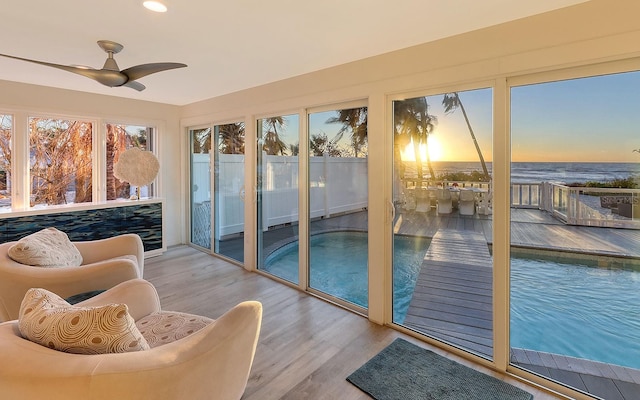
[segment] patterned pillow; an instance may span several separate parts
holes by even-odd
[[[33,266],[51,267],[80,266],[83,260],[79,251],[68,238],[67,234],[52,227],[50,227],[27,236],[21,239],[8,249],[8,254],[11,259],[20,263]]]
[[[26,294],[22,302],[19,314],[19,329],[23,337],[31,341],[56,350],[78,354],[94,354],[119,353],[150,349],[149,345],[136,327],[135,322],[128,312],[128,307],[124,304],[112,304],[96,307],[82,307],[72,306],[57,295],[44,289],[38,288],[31,288]]]
[[[215,320],[207,317],[178,312],[168,311],[160,311],[141,318],[136,322],[136,326],[139,330],[151,348],[166,344],[181,339],[194,333],[205,327]]]

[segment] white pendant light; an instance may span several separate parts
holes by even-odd
[[[162,2],[158,1],[143,1],[143,6],[148,9],[155,12],[166,12],[167,8]]]

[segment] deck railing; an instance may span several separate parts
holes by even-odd
[[[511,184],[510,203],[512,208],[529,208],[547,211],[566,224],[640,229],[640,190],[628,189],[608,189],[577,187],[570,187],[558,182],[519,182]],[[340,213],[363,210],[368,204],[366,179],[355,178],[366,176],[367,159],[358,158],[311,157],[309,169],[310,181],[311,218],[326,217]],[[298,180],[297,157],[263,156],[262,192],[264,228],[297,221]],[[242,232],[244,228],[243,190],[244,155],[220,155],[216,168],[219,172],[217,230],[219,236]],[[491,209],[492,182],[452,181],[434,181],[405,176],[402,180],[402,189],[397,191],[397,196],[404,196],[404,189],[414,187],[452,187],[481,189],[489,194],[486,198],[489,204],[485,206]],[[203,188],[209,187],[209,160],[206,154],[206,159],[194,160],[192,183]],[[210,207],[209,201],[210,191],[201,190],[193,193],[194,208],[199,204]],[[210,215],[210,209],[203,215]],[[199,217],[193,223],[198,223]]]
[[[560,183],[548,182],[543,182],[541,189],[542,200],[540,209],[545,210],[567,224],[573,225],[640,229],[640,190],[636,189],[602,188],[570,187]]]

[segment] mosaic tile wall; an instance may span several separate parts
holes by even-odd
[[[0,219],[0,243],[17,240],[27,235],[48,227],[54,227],[66,233],[72,241],[84,241],[100,239],[126,233],[137,233],[143,241],[145,251],[157,250],[162,248],[162,202],[127,206],[74,211],[59,213],[24,216]]]

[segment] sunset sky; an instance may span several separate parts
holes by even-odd
[[[640,162],[640,154],[631,150],[640,148],[640,72],[627,73],[523,86],[512,88],[511,99],[512,161],[556,162]],[[437,125],[430,139],[437,150],[430,153],[434,161],[478,161],[478,156],[460,108],[447,116],[442,105],[443,95],[427,96],[429,112],[437,118]],[[467,112],[470,123],[486,161],[492,161],[492,89],[479,89],[458,93]],[[309,115],[312,126],[311,134],[322,132],[332,139],[340,128],[340,124],[322,124],[329,118],[336,115],[333,111]],[[287,128],[281,135],[288,144],[298,142],[298,126],[297,116],[287,116]]]

